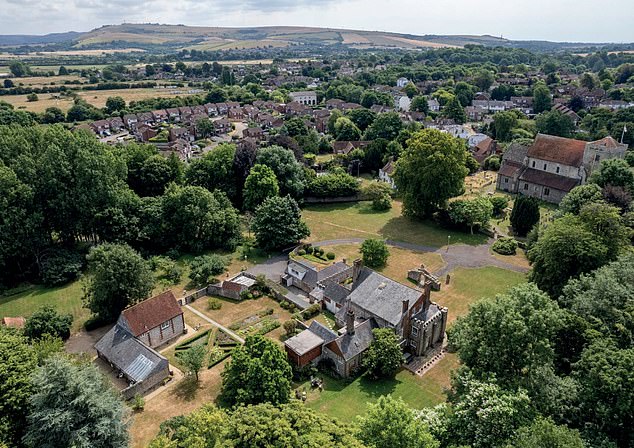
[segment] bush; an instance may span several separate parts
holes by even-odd
[[[508,197],[504,196],[494,196],[488,199],[490,200],[490,201],[493,206],[493,216],[497,216],[501,215],[504,210],[508,205],[509,201]]]
[[[334,260],[336,256],[335,253],[331,252],[327,252],[329,253],[326,253],[326,258],[329,260]]]
[[[284,322],[283,326],[287,336],[291,336],[295,334],[297,327],[297,322],[293,319],[292,319],[285,322]]]
[[[371,268],[377,268],[385,265],[389,256],[389,251],[385,242],[377,239],[367,239],[362,244],[360,250],[362,254],[364,264]]]
[[[353,196],[359,193],[359,184],[356,178],[345,173],[330,173],[325,175],[314,177],[308,185],[308,189],[307,196],[320,197],[318,198],[332,197]]]
[[[254,297],[252,293],[250,291],[246,290],[240,293],[240,298],[243,300],[250,300],[254,299]]]
[[[208,303],[208,309],[211,310],[220,310],[222,306],[222,302],[219,299],[215,298],[211,297],[213,298],[209,298]]]
[[[315,249],[311,246],[307,246],[305,249],[305,252],[308,254],[313,254],[314,250]]]
[[[135,411],[140,411],[144,409],[145,404],[145,400],[139,393],[135,394],[131,402],[131,408]]]
[[[58,248],[54,248],[44,259],[41,266],[41,278],[45,285],[50,286],[59,286],[67,283],[77,278],[81,273],[85,263],[85,257],[80,253],[66,249]]]
[[[33,313],[26,321],[24,328],[24,335],[31,339],[39,339],[46,334],[65,340],[70,337],[70,330],[73,319],[71,314],[64,315],[60,314],[50,305],[45,305]]]
[[[312,253],[317,256],[318,256],[321,249],[317,246],[314,246],[313,249]]]
[[[190,264],[191,269],[189,277],[195,285],[200,287],[208,285],[216,275],[222,274],[225,270],[227,262],[226,258],[216,254],[195,257]]]
[[[363,192],[367,199],[372,201],[372,208],[377,211],[382,211],[389,210],[392,205],[391,194],[391,190],[390,186],[384,183],[375,182],[368,185],[364,188]]]
[[[306,251],[302,249],[299,249],[297,253],[299,256],[303,256],[306,255]]]
[[[500,157],[496,155],[492,155],[485,160],[483,166],[485,170],[498,171],[500,167],[501,164]]]
[[[301,316],[303,320],[306,320],[311,318],[317,315],[321,310],[321,304],[317,303],[310,306],[301,312]]]
[[[518,244],[516,240],[512,238],[499,238],[492,246],[492,250],[499,254],[504,255],[515,255],[517,250]]]

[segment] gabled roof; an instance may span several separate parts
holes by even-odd
[[[150,376],[155,372],[168,368],[169,364],[166,358],[145,345],[137,339],[132,334],[119,324],[116,324],[113,328],[104,335],[95,345],[95,349],[126,375],[126,377],[136,382],[141,381]]]
[[[337,262],[317,272],[317,278],[319,282],[340,273],[350,268],[348,265],[342,262]]]
[[[505,151],[502,157],[503,161],[510,161],[522,164],[524,163],[524,160],[527,155],[529,147],[522,145],[518,143],[511,143]]]
[[[601,146],[614,149],[624,145],[618,143],[615,139],[610,136],[608,136],[598,140],[590,142],[589,143],[590,145]]]
[[[395,165],[395,163],[391,157],[386,164],[382,169],[382,171],[388,175],[392,175],[394,171]]]
[[[138,336],[151,329],[156,327],[165,322],[183,313],[172,291],[166,291],[126,309],[121,313],[121,317],[126,319],[127,324],[134,336]]]
[[[349,295],[351,291],[345,287],[333,281],[328,281],[325,288],[323,292],[323,297],[331,300],[337,303],[342,304]]]
[[[374,319],[369,319],[355,326],[354,333],[350,334],[346,332],[333,341],[327,344],[326,347],[345,360],[349,360],[368,349],[373,339],[372,330],[378,327]]]
[[[582,165],[586,142],[578,140],[543,134],[538,134],[533,143],[528,150],[528,156],[534,158],[559,163],[565,165],[578,167]]]
[[[363,267],[356,282],[354,283],[352,292],[349,296],[349,301],[353,304],[386,321],[395,326],[401,321],[403,308],[403,300],[409,300],[409,308],[412,308],[417,300],[422,296],[422,291],[417,290],[392,280],[366,267]]]
[[[570,178],[544,171],[528,168],[521,174],[519,179],[522,181],[544,186],[553,189],[568,192],[573,188],[579,184],[579,179]]]

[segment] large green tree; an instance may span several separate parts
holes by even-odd
[[[534,113],[538,114],[547,111],[551,109],[552,105],[552,99],[549,88],[543,83],[539,83],[534,87],[533,92],[533,107]]]
[[[252,226],[254,232],[259,246],[265,249],[282,249],[298,243],[302,239],[310,235],[310,231],[301,216],[301,211],[296,201],[289,196],[282,197],[274,196],[266,199],[256,210],[255,216]]]
[[[552,420],[541,418],[537,418],[531,425],[519,428],[506,448],[585,448],[586,446],[581,437],[578,431],[569,429],[566,426],[554,424]]]
[[[247,337],[244,345],[239,346],[233,350],[231,360],[226,365],[222,375],[223,382],[222,399],[231,405],[243,405],[265,403],[278,405],[289,401],[292,376],[292,369],[287,360],[285,352],[273,341],[258,335]]]
[[[305,187],[305,182],[303,170],[301,165],[296,159],[292,151],[278,146],[271,146],[258,150],[255,163],[265,165],[272,169],[278,180],[281,195],[290,195],[296,199],[301,198]]]
[[[521,195],[515,198],[510,217],[510,222],[515,234],[519,236],[526,236],[529,231],[537,224],[539,223],[540,216],[539,203],[537,199],[530,197]]]
[[[30,447],[46,448],[69,447],[122,448],[128,447],[127,408],[117,393],[94,365],[87,363],[76,364],[63,357],[51,357],[35,373],[33,377],[34,392],[30,399],[30,410],[27,429],[24,439],[25,444]]]
[[[356,141],[360,139],[361,135],[361,131],[349,118],[345,117],[341,117],[336,120],[334,128],[335,132],[334,136],[336,140],[341,141]]]
[[[491,202],[488,198],[481,196],[473,199],[460,199],[450,202],[448,209],[449,216],[452,222],[459,225],[469,227],[472,235],[474,227],[486,228],[492,216],[493,210],[493,206]]]
[[[154,278],[147,262],[135,251],[126,245],[113,244],[107,243],[93,248],[88,256],[88,275],[84,286],[85,294],[84,298],[85,306],[105,321],[114,321],[125,307],[143,300],[149,296],[154,285]]]
[[[386,243],[382,240],[376,239],[366,239],[361,245],[360,249],[363,259],[364,264],[372,268],[379,268],[386,265],[389,254],[389,250]]]
[[[467,117],[463,107],[460,102],[458,98],[454,96],[443,109],[442,113],[444,117],[454,120],[456,123],[461,124],[465,123],[467,121]]]
[[[602,187],[605,187],[609,185],[613,186],[622,187],[628,190],[629,192],[634,193],[634,172],[625,160],[621,159],[609,159],[601,162],[599,169],[594,172],[593,173],[590,180]]]
[[[504,112],[497,112],[493,117],[493,128],[495,132],[495,139],[502,141],[510,141],[512,138],[512,131],[517,125],[517,118],[516,114],[510,111]]]
[[[66,340],[70,337],[70,333],[73,316],[70,314],[61,314],[51,305],[45,305],[34,312],[26,321],[24,329],[24,334],[31,339],[40,339],[46,334]]]
[[[403,352],[398,338],[392,329],[388,328],[373,329],[373,339],[368,350],[363,359],[363,365],[368,371],[369,375],[375,378],[389,378],[394,376],[402,364]]]
[[[403,128],[403,123],[398,113],[394,112],[386,112],[378,115],[372,124],[367,129],[364,136],[365,140],[374,140],[381,138],[390,141],[395,139]]]
[[[185,174],[186,182],[191,185],[203,187],[211,192],[218,189],[226,193],[231,200],[235,200],[236,194],[236,186],[234,166],[234,161],[236,148],[235,145],[226,143],[218,146],[211,151],[207,152],[202,158],[192,161]]]
[[[255,164],[251,170],[249,175],[246,179],[243,192],[244,198],[244,208],[247,210],[255,210],[263,201],[269,197],[276,196],[280,193],[277,179],[272,169],[265,165]]]
[[[444,207],[448,199],[460,195],[464,190],[464,179],[468,171],[465,165],[467,153],[462,142],[446,133],[431,129],[426,129],[413,135],[397,164],[396,171],[394,177],[397,188],[403,197],[404,211],[407,215],[418,217],[428,217],[440,207]]]
[[[404,403],[402,399],[388,396],[380,396],[376,403],[370,404],[366,413],[359,417],[357,422],[358,432],[358,438],[364,442],[368,447],[379,448],[385,447],[396,448],[439,448],[439,443],[430,433],[426,424],[416,416],[415,412]]]
[[[571,117],[562,113],[557,110],[553,110],[549,111],[546,111],[538,115],[535,120],[536,128],[539,133],[558,136],[567,138],[571,137],[575,129],[575,124]]]

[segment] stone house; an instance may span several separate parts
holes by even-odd
[[[285,286],[294,286],[302,290],[307,293],[311,293],[318,285],[318,283],[349,270],[349,266],[342,262],[335,263],[323,269],[318,270],[312,263],[299,257],[290,258],[285,272],[281,278]]]
[[[299,103],[306,106],[316,106],[318,101],[317,97],[317,93],[314,91],[301,91],[299,92],[291,92],[289,95],[292,101]]]

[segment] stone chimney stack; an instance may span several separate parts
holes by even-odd
[[[355,330],[354,331],[355,323],[355,315],[354,311],[350,308],[349,308],[346,314],[346,330],[347,334],[351,335],[354,334]]]
[[[353,287],[356,285],[359,275],[363,266],[363,263],[361,259],[355,259],[353,263],[352,276],[352,283]]]
[[[431,304],[431,289],[432,285],[431,281],[425,281],[424,286],[424,293],[423,291],[424,296],[423,309],[427,310]]]
[[[402,300],[402,314],[406,314],[408,312],[409,306],[409,300]]]

